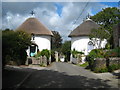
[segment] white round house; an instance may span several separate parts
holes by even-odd
[[[71,50],[76,50],[77,51],[84,52],[85,55],[88,55],[91,50],[94,49],[95,49],[95,47],[90,40],[89,37],[90,34],[92,29],[99,29],[97,28],[101,27],[92,20],[88,18],[87,20],[86,18],[85,22],[84,20],[82,24],[81,24],[69,34],[69,37],[71,37]],[[103,49],[104,46],[105,48],[106,42],[107,44],[106,39],[104,42],[103,40],[101,44],[103,45],[101,45]]]
[[[51,50],[51,36],[53,35],[51,31],[47,28],[40,22],[39,23],[38,19],[34,18],[28,18],[24,23],[19,26],[16,30],[22,30],[32,35],[31,42],[32,40],[32,45],[28,48],[27,53],[28,56],[35,56],[33,55],[37,54],[38,49],[39,51],[43,51],[41,50],[45,49]]]

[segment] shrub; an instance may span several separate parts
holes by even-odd
[[[111,72],[113,72],[115,70],[120,69],[120,64],[112,64],[114,65],[110,65],[108,68],[108,71]]]
[[[111,57],[120,57],[120,47],[118,47],[116,48],[111,50],[107,52],[108,56]]]
[[[89,54],[87,57],[87,60],[89,64],[89,67],[92,71],[94,68],[93,63],[94,65],[94,59],[97,58],[104,58],[105,54],[103,50],[101,49],[93,49]]]
[[[3,67],[7,64],[12,61],[13,63],[14,61],[14,64],[18,65],[25,64],[26,58],[27,60],[27,56],[26,49],[29,48],[27,47],[31,45],[31,38],[30,34],[28,34],[22,31],[5,30],[4,30],[2,32],[2,58],[3,62],[2,63]]]
[[[40,52],[41,56],[46,56],[48,61],[50,56],[50,51],[46,49],[44,49]]]
[[[41,56],[46,56],[48,61],[51,54],[49,50],[45,49],[41,50],[43,51],[37,53],[35,56],[35,58],[39,58]]]
[[[98,49],[93,49],[89,54],[87,57],[87,62],[88,60],[89,66],[88,66],[92,71],[99,72],[105,72],[109,71],[112,72],[112,71],[120,68],[120,65],[115,65],[109,66],[109,57],[120,57],[120,47],[110,50],[106,51],[108,50]],[[106,60],[107,65],[106,63],[107,67],[108,68],[104,68],[100,67],[102,68],[97,68],[97,70],[94,66],[94,59],[97,58],[106,58],[107,62]]]
[[[74,58],[77,58],[77,55],[80,54],[81,55],[85,53],[77,51],[75,50],[74,48],[72,52],[71,50],[71,52]]]
[[[33,57],[38,58],[41,56],[41,52],[39,52]]]
[[[97,73],[101,73],[108,72],[108,68],[94,68],[94,72]]]

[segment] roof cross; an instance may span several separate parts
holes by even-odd
[[[33,12],[32,10],[30,14],[33,16],[35,14],[34,10]]]
[[[86,19],[90,19],[90,14],[88,12],[88,16],[87,14]]]

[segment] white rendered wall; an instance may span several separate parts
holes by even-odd
[[[71,40],[71,50],[75,49],[75,50],[84,52],[86,56],[87,52],[87,46],[89,41],[89,37],[87,36],[82,36],[80,37],[72,37]]]
[[[42,51],[43,49],[48,49],[48,50],[51,50],[51,36],[41,36],[41,35],[36,35],[34,36],[34,40],[33,40],[33,37],[31,37],[31,41],[34,41],[38,46],[39,51]],[[26,51],[28,56],[30,55],[30,47],[28,47],[28,49]],[[36,50],[36,53],[37,53],[37,50]],[[37,49],[37,48],[36,48]]]
[[[51,36],[42,36],[36,35],[34,39],[35,42],[38,46],[39,51],[43,51],[41,50],[45,49],[51,50]]]
[[[30,47],[28,47],[28,49],[26,50],[28,57],[30,53]]]
[[[92,45],[88,45],[89,40],[90,42],[89,36],[80,36],[78,37],[72,37],[71,40],[71,50],[75,49],[75,50],[84,52],[86,56],[87,55],[88,55],[89,52],[93,49],[94,49],[96,48]],[[104,42],[103,40],[101,44],[102,48],[104,48],[107,42],[105,39]]]

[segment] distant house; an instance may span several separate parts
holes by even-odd
[[[120,47],[120,23],[116,25],[113,27],[113,37],[114,47]]]
[[[39,19],[33,18],[28,18],[23,24],[19,26],[16,30],[21,30],[26,32],[32,35],[31,42],[32,40],[32,45],[30,46],[29,47],[27,51],[27,55],[30,56],[35,56],[33,55],[37,54],[38,49],[39,51],[43,51],[41,50],[45,49],[51,50],[51,36],[53,35],[51,31],[45,27],[42,23],[37,20]]]
[[[97,28],[101,27],[92,20],[88,18],[87,20],[86,18],[85,22],[84,20],[82,24],[81,24],[69,34],[69,37],[71,37],[71,50],[74,50],[84,52],[85,56],[86,54],[87,56],[92,49],[95,49],[95,47],[91,41],[90,42],[89,36],[91,32],[92,29],[99,29]],[[105,47],[105,46],[107,42],[106,41],[102,41],[101,45],[102,44],[101,46],[103,47],[101,48]]]

